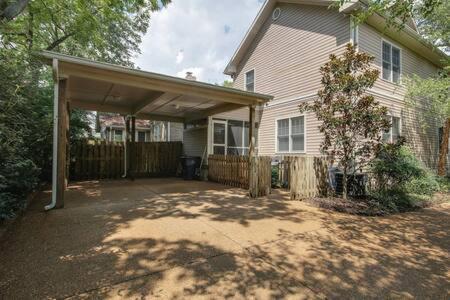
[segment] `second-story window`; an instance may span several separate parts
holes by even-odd
[[[255,90],[255,74],[254,70],[252,70],[245,73],[245,85],[246,91],[254,92]]]
[[[401,67],[401,53],[400,49],[385,41],[383,41],[382,46],[382,77],[383,79],[397,83],[400,81]]]

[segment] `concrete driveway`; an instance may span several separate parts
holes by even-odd
[[[42,208],[50,199],[49,192],[42,193],[29,210],[3,239],[0,246],[0,299],[73,298],[77,299],[132,298],[246,298],[285,298],[304,299],[327,298],[422,298],[447,299],[450,295],[450,205],[446,204],[432,209],[382,218],[357,217],[321,211],[299,202],[287,201],[287,195],[278,191],[264,199],[248,199],[243,190],[202,182],[187,182],[176,179],[145,179],[147,180],[73,183],[67,193],[66,208],[43,213]]]

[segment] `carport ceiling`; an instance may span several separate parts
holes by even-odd
[[[271,100],[271,96],[243,91],[195,81],[154,73],[148,72],[106,63],[101,63],[81,58],[46,51],[39,54],[49,65],[56,59],[58,64],[59,78],[67,78],[66,98],[70,101],[71,108],[79,108],[89,110],[134,115],[139,118],[144,119],[160,120],[180,122],[187,122],[202,118],[219,113],[233,110],[250,105],[256,105],[265,103]]]

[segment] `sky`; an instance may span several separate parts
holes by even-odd
[[[197,80],[212,83],[221,83],[226,79],[230,80],[229,76],[224,75],[223,71],[253,21],[264,1],[260,0],[172,0],[168,7],[160,11],[153,13],[148,32],[143,38],[141,46],[141,54],[136,57],[134,61],[138,67],[143,70],[181,77],[185,77],[187,71],[193,72]]]

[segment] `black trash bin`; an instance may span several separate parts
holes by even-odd
[[[181,156],[182,172],[182,176],[184,180],[193,180],[197,178],[196,170],[200,168],[201,158],[199,157],[187,156],[183,156],[182,158]]]

